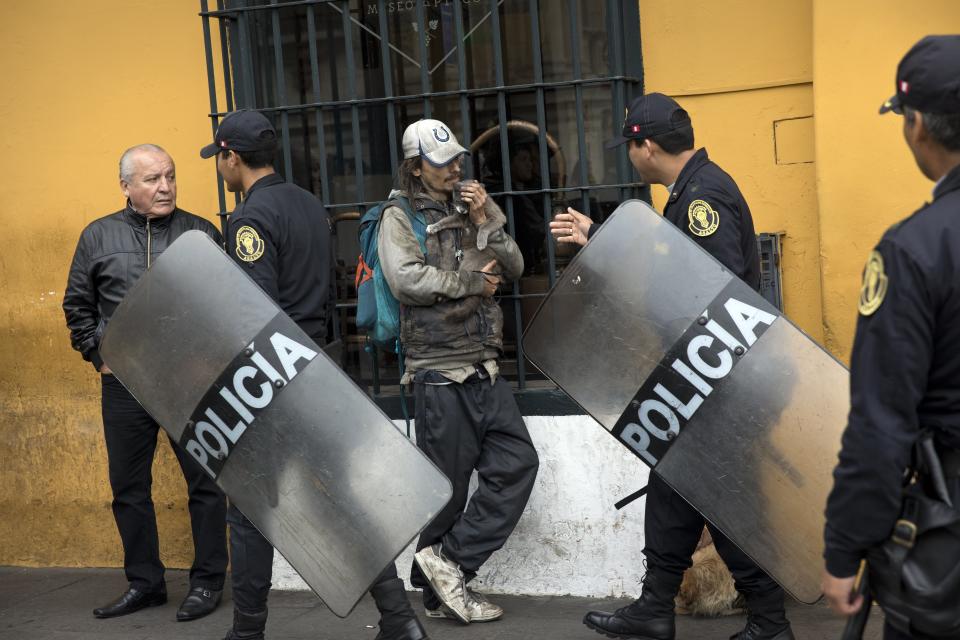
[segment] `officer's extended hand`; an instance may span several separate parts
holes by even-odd
[[[99,372],[103,374],[111,374],[112,376],[112,372],[110,369],[106,364],[102,364],[99,369]]]
[[[497,260],[492,260],[482,267],[482,271],[484,280],[484,288],[481,295],[484,297],[492,297],[496,292],[500,283],[500,277],[492,272],[497,268]]]
[[[468,204],[470,220],[474,225],[479,226],[486,222],[485,205],[487,197],[487,193],[484,186],[475,180],[465,181],[461,188],[461,198]]]
[[[587,241],[587,235],[590,227],[593,223],[589,217],[581,213],[568,206],[566,213],[558,213],[550,224],[551,233],[558,242],[563,243],[573,243],[585,245]]]
[[[831,609],[840,614],[846,616],[852,615],[859,611],[863,603],[863,595],[857,595],[854,599],[853,596],[856,575],[844,578],[838,578],[824,571],[822,581],[822,589],[826,600]]]

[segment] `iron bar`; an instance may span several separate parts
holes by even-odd
[[[579,121],[577,131],[580,176],[579,181],[581,188],[581,212],[591,217],[588,181],[588,171],[589,155],[586,148],[585,131],[585,124],[583,120],[583,97],[582,84],[576,84],[574,88],[575,92],[575,110]],[[582,68],[580,56],[580,31],[578,27],[578,0],[568,0],[568,16],[570,28],[571,54],[573,78],[575,82],[582,80]]]
[[[458,91],[467,91],[466,44],[466,38],[464,34],[463,17],[463,10],[460,2],[453,2],[453,18],[455,30],[456,42],[458,77]],[[469,149],[472,142],[472,130],[470,113],[469,98],[465,93],[461,93],[459,99],[461,118],[462,136],[461,141],[464,147]],[[472,169],[472,163],[464,163],[465,177],[471,177]]]
[[[581,187],[578,186],[574,187],[556,187],[548,189],[518,190],[505,190],[488,192],[488,196],[515,196],[549,194],[558,194],[582,191]],[[595,191],[606,189],[630,188],[647,186],[641,182],[629,182],[627,183],[621,183],[607,184],[591,186],[588,190]],[[342,203],[332,203],[327,207],[336,209],[351,208],[359,208],[379,204],[380,201],[366,201],[364,202]]]
[[[278,105],[286,101],[286,87],[284,75],[284,69],[280,23],[279,8],[276,8],[276,0],[271,0],[272,10],[271,15],[275,72],[275,88]],[[285,177],[287,181],[293,181],[293,168],[289,130],[289,112],[280,112],[280,124]]]
[[[616,0],[607,0],[607,22],[608,32],[612,31],[609,52],[609,64],[615,75],[620,75],[624,62],[624,50],[621,31],[615,27],[622,18],[620,14],[623,5]],[[613,81],[613,112],[615,114],[614,123],[618,114],[625,113],[626,108],[625,89],[624,83]],[[626,149],[617,149],[617,178],[620,183],[626,182],[631,170],[628,160]],[[621,189],[619,195],[621,201],[626,199],[627,195],[626,190]]]
[[[397,132],[395,106],[393,98],[393,83],[390,50],[389,32],[385,7],[385,0],[378,0],[378,22],[382,69],[384,86],[384,99],[387,100],[386,105],[387,119],[390,151],[391,175],[396,175],[398,164],[399,152],[397,146]]]
[[[609,84],[615,81],[638,82],[637,78],[608,76],[572,81],[561,81],[534,83],[527,83],[460,90],[461,89],[438,91],[427,94],[408,94],[390,97],[377,97],[352,100],[341,100],[317,101],[310,103],[298,105],[280,105],[272,107],[264,107],[258,110],[263,112],[286,111],[314,108],[329,109],[334,110],[355,104],[360,105],[370,105],[393,102],[411,102],[461,95],[471,96],[492,95],[505,91],[518,92],[533,90],[540,88],[546,89]],[[222,112],[214,115],[224,116],[227,112]]]
[[[229,51],[227,31],[227,23],[234,24],[234,20],[221,18],[217,20],[220,34],[221,54],[223,69],[224,90],[226,99],[226,105],[228,112],[234,110],[233,99],[233,91],[229,63],[230,58]],[[217,0],[217,5],[220,10],[223,6],[223,0]]]
[[[425,9],[423,0],[416,0],[416,13],[417,27],[416,32],[418,40],[421,92],[423,96],[423,118],[430,118],[432,113],[431,98],[431,80],[428,69],[428,65],[429,59],[427,46],[428,30],[428,26],[425,14]]]
[[[351,130],[353,141],[355,176],[355,181],[357,197],[362,202],[364,198],[363,150],[360,129],[360,117],[359,106],[354,103],[351,107]],[[342,0],[342,24],[347,70],[355,69],[355,63],[353,45],[352,29],[349,17],[349,0]],[[356,77],[354,73],[347,72],[348,95],[352,101],[357,99]]]
[[[204,41],[205,60],[208,78],[208,88],[211,111],[218,112],[211,36],[209,18],[203,17],[202,22]],[[222,179],[214,164],[214,171],[216,175],[219,208],[220,212],[226,212],[226,202],[224,184]],[[225,215],[220,215],[221,234],[225,239],[227,235],[227,223]],[[215,138],[218,122],[218,117],[211,117],[212,136]],[[206,11],[208,4],[208,0],[201,0],[201,10]]]
[[[505,124],[508,120],[507,115],[505,89],[497,91],[497,101],[498,119],[501,124],[499,133],[501,149],[501,166],[505,191],[512,191],[512,177],[510,168],[508,131]],[[493,39],[493,52],[495,71],[495,82],[497,86],[503,86],[504,82],[500,17],[498,0],[489,0],[491,15],[491,28]],[[520,306],[514,302],[514,325],[517,330],[517,361],[518,383],[520,390],[526,387],[525,364],[520,336],[522,328],[522,318]],[[516,239],[516,225],[514,215],[514,207],[513,196],[508,194],[506,198],[506,214],[509,234]],[[512,284],[513,295],[519,295],[519,279]]]
[[[317,142],[319,149],[318,157],[320,176],[320,198],[325,206],[329,206],[331,201],[331,193],[327,165],[327,156],[324,125],[322,110],[317,107],[314,111],[317,134]],[[307,6],[307,19],[311,80],[314,100],[319,102],[321,97],[318,56],[316,44],[317,36],[313,6]]]
[[[550,161],[546,139],[547,134],[544,90],[541,86],[536,91],[537,125],[539,132],[538,138],[541,180],[541,187],[550,190]],[[539,0],[529,0],[529,9],[531,25],[531,47],[533,59],[534,77],[535,83],[542,83],[543,79],[540,26],[539,21]],[[547,250],[547,264],[548,284],[552,288],[556,279],[556,266],[554,244],[551,237],[549,225],[552,217],[553,203],[549,190],[542,199],[543,230],[545,235],[545,243]],[[562,184],[565,176],[558,176],[558,181]]]

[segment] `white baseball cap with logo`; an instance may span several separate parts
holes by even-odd
[[[403,134],[402,145],[404,159],[408,159],[421,156],[434,167],[443,167],[461,155],[469,153],[467,149],[460,145],[456,137],[444,123],[438,120],[430,119],[423,119],[409,125]]]

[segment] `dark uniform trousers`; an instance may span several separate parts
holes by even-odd
[[[417,544],[418,550],[440,542],[445,556],[460,565],[469,580],[493,553],[502,547],[520,519],[534,485],[539,463],[537,455],[508,383],[500,376],[492,384],[486,372],[479,371],[462,384],[453,383],[435,371],[420,371],[415,374],[415,427],[418,446],[452,482],[453,492],[450,502],[422,532]],[[440,605],[415,562],[410,573],[413,586],[424,588],[424,604],[433,610]],[[478,485],[467,506],[469,484],[474,468],[478,475]]]
[[[711,524],[685,500],[671,488],[655,473],[651,473],[649,478],[645,514],[645,554],[648,566],[659,572],[667,573],[676,577],[678,585],[683,572],[692,565],[692,558],[705,524],[711,533],[715,547],[734,577],[736,589],[747,597],[756,596],[767,596],[782,591],[781,587],[724,535]]]
[[[246,517],[236,506],[230,503],[227,510],[226,519],[229,524],[231,563],[231,579],[234,607],[244,613],[253,614],[266,610],[271,585],[274,551],[274,547]],[[402,593],[402,584],[399,580],[395,565],[391,562],[377,578],[371,588],[371,595],[379,588],[388,589],[390,580],[397,580],[397,587]],[[325,345],[325,338],[315,336],[311,338],[319,345]]]
[[[113,498],[112,507],[124,550],[124,566],[127,579],[132,587],[148,592],[159,590],[164,584],[164,566],[160,559],[155,511],[151,495],[152,483],[152,467],[159,426],[113,375],[105,374],[101,376],[102,388],[102,414]],[[194,550],[194,559],[190,572],[190,586],[220,590],[223,586],[227,562],[225,513],[226,507],[223,493],[192,458],[170,440],[187,483]]]
[[[242,513],[231,503],[227,513],[227,520],[230,525],[231,568],[232,591],[235,608],[245,613],[254,614],[266,610],[271,583],[274,548]],[[387,581],[398,580],[398,589],[402,591],[395,565],[391,563],[384,569],[371,588],[371,594],[379,586],[386,585]]]

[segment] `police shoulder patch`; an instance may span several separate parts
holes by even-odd
[[[885,273],[883,258],[879,251],[873,250],[870,255],[864,268],[858,308],[860,314],[864,316],[872,315],[880,308],[888,288],[888,278]]]
[[[701,199],[692,201],[688,208],[689,229],[694,235],[702,237],[710,236],[716,231],[719,226],[720,220],[719,213],[715,210],[705,201]]]
[[[264,247],[264,243],[257,230],[249,226],[242,226],[237,230],[236,237],[236,255],[242,260],[246,262],[252,262],[257,260],[263,255]]]

